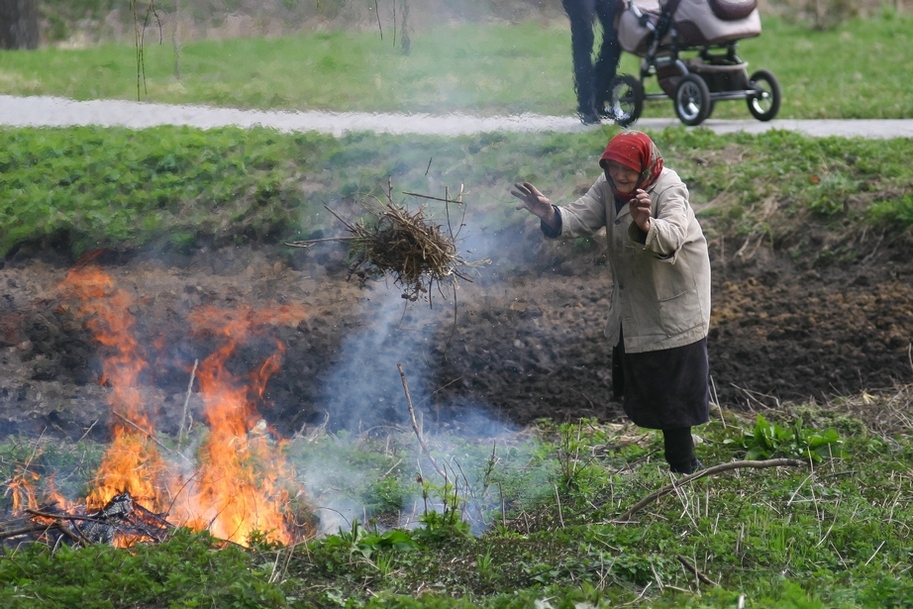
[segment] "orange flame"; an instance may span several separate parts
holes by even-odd
[[[18,512],[27,509],[37,509],[38,503],[35,485],[39,478],[37,473],[25,471],[17,474],[9,483],[8,487],[11,494],[13,510]]]
[[[35,472],[31,471],[21,466],[19,472],[8,482],[8,487],[12,500],[12,507],[15,513],[27,510],[41,510],[38,500],[39,493],[38,486],[41,481],[40,476]],[[57,491],[53,476],[45,483],[45,487],[40,494],[46,504],[57,504],[57,506],[65,508],[69,507],[69,502]]]
[[[62,294],[77,297],[80,301],[78,313],[88,317],[87,326],[105,349],[102,383],[110,385],[112,391],[108,399],[115,419],[112,425],[113,443],[106,454],[86,504],[93,508],[100,508],[118,493],[128,492],[135,498],[154,502],[156,497],[156,479],[165,467],[152,439],[154,430],[140,395],[140,376],[146,365],[141,349],[132,333],[136,320],[130,311],[133,301],[128,293],[115,287],[110,277],[95,267],[83,266],[71,270],[61,285]],[[153,509],[161,510],[163,506],[155,505]]]
[[[288,493],[280,484],[290,473],[281,453],[282,443],[272,438],[255,405],[263,398],[269,377],[279,370],[285,346],[277,339],[275,350],[250,376],[239,378],[227,370],[226,363],[240,344],[269,325],[298,323],[306,316],[302,307],[284,306],[260,311],[246,307],[232,311],[204,308],[194,312],[188,320],[196,329],[222,338],[222,344],[199,365],[198,380],[209,434],[199,453],[199,466],[193,474],[180,473],[176,462],[169,465],[157,450],[152,419],[139,391],[146,363],[143,351],[133,335],[136,320],[130,311],[133,303],[128,293],[116,288],[111,278],[95,267],[82,266],[72,270],[61,285],[62,294],[80,299],[78,313],[88,317],[87,326],[104,349],[103,382],[111,387],[110,402],[115,419],[113,425],[113,442],[106,454],[86,504],[97,510],[118,493],[128,492],[152,511],[168,512],[169,522],[198,530],[208,529],[217,537],[244,544],[256,530],[269,540],[288,543],[294,540],[287,515]]]
[[[276,351],[244,382],[230,373],[225,364],[239,344],[266,323],[295,323],[303,318],[303,309],[286,307],[257,311],[247,308],[236,311],[226,311],[205,307],[191,314],[192,325],[199,330],[205,330],[223,338],[223,345],[201,363],[199,371],[200,390],[204,401],[204,414],[209,426],[210,435],[201,451],[202,466],[192,482],[195,492],[179,506],[189,511],[188,518],[200,526],[207,526],[216,536],[231,540],[247,539],[252,532],[261,531],[270,541],[291,542],[285,510],[289,494],[279,486],[279,479],[289,472],[276,443],[271,445],[265,423],[260,417],[253,400],[263,395],[268,378],[277,371],[285,346],[276,340]]]

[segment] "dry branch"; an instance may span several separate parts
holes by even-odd
[[[423,217],[421,208],[413,214],[402,208],[389,204],[373,225],[357,224],[351,230],[357,238],[353,245],[354,262],[349,272],[357,273],[359,269],[365,269],[368,275],[392,274],[397,284],[403,287],[405,297],[413,301],[418,299],[419,295],[428,291],[425,285],[426,278],[429,285],[436,281],[441,282],[453,276],[457,259],[454,243],[444,235],[438,226],[427,223]]]
[[[349,249],[348,279],[356,275],[363,283],[372,278],[391,276],[395,284],[403,289],[403,298],[414,301],[428,294],[432,286],[457,279],[470,280],[459,269],[473,265],[459,257],[453,236],[439,225],[434,224],[424,215],[424,206],[411,213],[406,207],[395,204],[388,192],[388,202],[378,211],[369,210],[369,219],[348,223],[330,208],[326,209],[344,224],[351,236],[289,242],[285,244],[292,247],[308,248],[317,243],[331,241],[347,242]],[[426,197],[425,198],[455,203],[447,198]]]
[[[413,429],[415,432],[421,448],[429,459],[436,472],[446,481],[448,478],[446,474],[439,466],[430,450],[426,444],[423,435],[416,418],[414,409],[404,370],[400,362],[397,365],[401,378]]]
[[[682,555],[676,555],[677,560],[701,582],[713,586],[718,586],[719,584],[710,579],[702,573]]]
[[[753,468],[757,469],[786,466],[798,467],[805,464],[800,460],[783,458],[783,459],[737,461],[722,464],[705,469],[683,477],[661,488],[642,499],[620,517],[617,521],[621,523],[628,522],[633,515],[654,501],[680,487],[697,479],[710,476],[730,470],[742,468]]]

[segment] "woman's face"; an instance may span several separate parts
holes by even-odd
[[[640,173],[618,162],[609,160],[606,163],[605,173],[607,178],[613,183],[616,190],[621,193],[627,194],[633,192],[637,184]]]

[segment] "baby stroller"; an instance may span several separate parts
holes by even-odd
[[[773,74],[766,70],[758,70],[749,76],[744,62],[736,55],[736,47],[739,40],[760,35],[761,25],[756,0],[630,0],[626,0],[626,5],[617,21],[621,49],[642,58],[639,78],[629,74],[620,74],[610,84],[609,98],[603,110],[603,114],[625,128],[640,117],[645,100],[672,99],[677,116],[686,125],[697,126],[710,116],[716,101],[746,99],[750,114],[760,121],[769,121],[775,117],[780,107],[781,95],[779,84]],[[645,93],[645,80],[655,75],[663,93]]]

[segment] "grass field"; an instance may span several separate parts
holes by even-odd
[[[409,56],[375,32],[325,31],[275,39],[243,39],[195,42],[182,45],[178,54],[168,41],[158,45],[154,36],[147,37],[139,72],[136,48],[130,45],[109,45],[71,50],[47,48],[29,52],[0,52],[0,93],[20,95],[56,95],[78,99],[110,98],[251,108],[426,112],[447,112],[572,114],[575,109],[568,28],[562,20],[545,25],[541,23],[442,25],[414,35]],[[875,19],[849,21],[831,30],[819,31],[773,18],[766,19],[762,36],[742,41],[739,51],[751,70],[763,68],[776,74],[784,93],[779,118],[913,118],[913,83],[902,77],[903,67],[913,63],[913,17],[886,11]],[[749,118],[744,102],[719,103],[715,117]],[[674,116],[670,102],[649,102],[643,116]],[[637,57],[625,54],[620,70],[637,73]]]
[[[789,404],[766,418],[718,412],[702,432],[707,463],[790,458],[775,468],[745,467],[680,484],[624,519],[631,507],[672,480],[656,456],[662,440],[590,421],[538,427],[499,441],[496,460],[489,443],[434,436],[431,450],[440,462],[458,462],[465,486],[431,475],[416,481],[413,464],[424,456],[409,433],[378,439],[319,434],[293,438],[283,449],[299,473],[333,464],[358,465],[364,476],[338,489],[365,507],[366,518],[326,537],[284,548],[255,537],[249,549],[183,530],[167,542],[126,551],[98,545],[53,551],[40,544],[0,551],[0,606],[11,609],[58,607],[170,609],[180,607],[257,608],[389,607],[584,608],[594,607],[863,609],[913,607],[910,545],[913,493],[909,387],[890,394],[849,396],[825,405]],[[0,249],[5,255],[55,247],[74,257],[98,246],[125,251],[151,248],[190,251],[199,244],[271,243],[305,237],[334,223],[324,205],[378,194],[392,175],[401,189],[465,184],[485,221],[495,228],[516,221],[507,186],[519,177],[550,185],[555,199],[573,195],[592,180],[592,160],[614,128],[578,134],[492,134],[456,138],[350,135],[343,138],[234,129],[205,130],[165,127],[134,132],[123,129],[0,129]],[[416,37],[409,57],[373,33],[329,32],[292,38],[192,43],[181,48],[181,78],[174,76],[175,52],[168,44],[146,48],[143,100],[264,108],[570,113],[573,108],[568,37],[563,27],[528,24],[445,27]],[[858,225],[897,235],[913,227],[913,147],[908,140],[815,139],[781,131],[754,137],[675,128],[655,134],[667,159],[688,180],[708,231],[777,236],[809,222],[835,232]],[[778,74],[784,89],[783,118],[913,117],[913,85],[901,76],[913,53],[913,20],[887,14],[820,33],[770,19],[762,37],[744,43],[745,58]],[[130,45],[0,53],[0,94],[136,99],[136,57]],[[72,446],[6,437],[0,444],[0,478],[9,489],[25,472],[61,472],[60,483],[76,494],[93,478],[105,447],[86,441]],[[410,531],[380,525],[416,495],[436,506]],[[715,116],[745,117],[742,104],[721,105]],[[778,214],[761,214],[767,201],[778,201]],[[669,117],[672,108],[658,106],[647,111]]]

